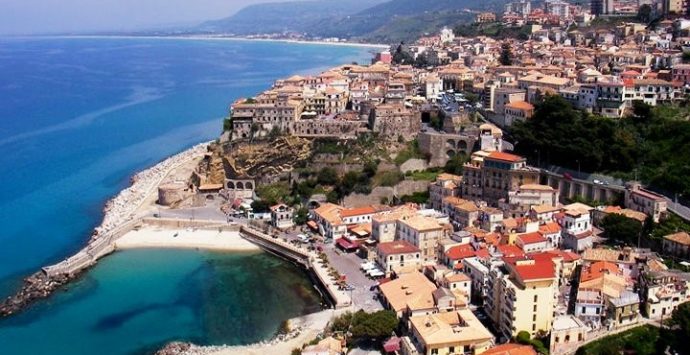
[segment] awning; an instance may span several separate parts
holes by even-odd
[[[360,244],[352,242],[344,238],[338,238],[336,242],[338,246],[339,246],[345,250],[351,250],[356,249],[360,246],[358,245]]]
[[[384,349],[387,353],[391,353],[395,352],[400,351],[400,338],[396,337],[392,337],[384,342],[384,346],[383,344]]]
[[[318,226],[315,221],[310,220],[308,221],[307,222],[307,226],[314,230],[318,230]]]

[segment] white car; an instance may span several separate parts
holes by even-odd
[[[361,268],[366,271],[372,270],[376,268],[376,264],[371,262],[366,262],[361,264]]]

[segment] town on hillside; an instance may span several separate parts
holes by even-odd
[[[603,174],[586,155],[557,160],[564,154],[560,143],[574,141],[585,150],[607,149],[616,144],[578,135],[564,130],[556,140],[543,142],[542,149],[523,148],[559,120],[610,125],[605,137],[617,143],[618,128],[670,119],[660,113],[672,111],[676,120],[686,121],[690,74],[690,20],[682,17],[690,10],[684,1],[633,1],[594,0],[588,7],[576,2],[548,0],[541,4],[521,0],[508,3],[504,14],[476,13],[476,24],[465,27],[472,35],[443,27],[439,33],[377,53],[371,63],[348,63],[314,75],[297,75],[277,80],[268,90],[232,103],[221,139],[214,144],[193,176],[194,190],[219,204],[229,223],[245,223],[302,248],[317,252],[331,270],[333,279],[349,296],[353,311],[392,312],[396,322],[376,338],[374,347],[395,354],[556,354],[599,353],[596,341],[609,335],[645,329],[657,335],[670,330],[689,297],[690,273],[690,212],[682,203],[682,189],[659,190],[645,171],[627,165],[626,174]],[[341,319],[311,344],[295,351],[304,354],[333,354],[369,333],[361,328],[344,326]],[[187,185],[161,187],[159,202],[173,207],[185,202]],[[496,26],[519,29],[511,36],[498,37],[486,30]],[[615,351],[637,349],[627,342]],[[604,151],[603,165],[616,154]],[[350,313],[348,322],[367,322]],[[666,354],[680,351],[668,343]]]

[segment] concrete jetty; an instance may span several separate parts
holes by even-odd
[[[271,252],[290,260],[301,264],[308,270],[314,274],[316,278],[320,283],[321,288],[326,292],[336,309],[348,307],[353,303],[348,293],[339,289],[336,280],[333,280],[326,265],[321,263],[317,253],[306,248],[296,246],[284,241],[280,238],[264,233],[254,228],[246,226],[242,226],[240,232],[243,237],[250,241]]]
[[[142,206],[157,189],[170,173],[181,166],[201,157],[206,153],[208,143],[202,143],[166,159],[152,167],[134,175],[131,186],[123,191],[105,204],[103,221],[94,231],[87,245],[77,253],[54,265],[44,267],[39,271],[26,278],[20,290],[0,303],[0,317],[8,316],[16,313],[39,299],[47,297],[60,287],[78,277],[83,271],[92,266],[102,257],[115,251],[115,241],[120,237],[134,228],[141,225],[143,220],[136,216]]]

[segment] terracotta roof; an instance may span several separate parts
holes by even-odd
[[[494,160],[498,160],[510,162],[520,162],[525,160],[524,158],[519,156],[508,153],[495,151],[489,154],[487,158],[493,159]]]
[[[680,232],[662,237],[666,240],[685,245],[690,245],[690,235],[686,232]]]
[[[512,343],[501,345],[491,348],[481,354],[490,355],[538,355],[534,348],[528,345],[524,345]]]
[[[524,257],[508,258],[503,258],[506,263],[522,281],[530,281],[548,279],[553,279],[555,276],[555,266],[552,260],[539,258],[537,259],[528,258],[529,257]]]
[[[452,247],[447,250],[445,254],[448,259],[455,260],[459,260],[475,256],[476,254],[474,250],[471,245],[467,244],[465,245],[461,245]]]
[[[532,232],[534,233],[529,233],[518,235],[517,239],[520,239],[523,245],[526,244],[530,244],[546,242],[547,241],[546,237],[545,239],[542,234],[538,232]]]
[[[420,249],[410,243],[406,241],[399,240],[398,241],[379,243],[377,247],[379,253],[384,255],[403,254],[407,254],[411,253],[420,252]]]
[[[510,108],[514,109],[525,110],[525,111],[534,109],[533,105],[527,102],[523,101],[516,101],[505,105],[506,108]]]
[[[530,190],[549,191],[555,191],[553,187],[547,185],[537,184],[524,184],[519,187],[520,190]]]
[[[551,234],[558,233],[562,230],[559,224],[555,222],[551,222],[540,226],[539,228],[539,232],[543,234]]]
[[[580,278],[580,282],[584,282],[592,280],[600,277],[606,274],[620,274],[620,270],[616,264],[610,262],[600,261],[592,264],[582,270]]]
[[[551,212],[555,212],[560,210],[560,208],[548,205],[538,205],[536,206],[532,206],[531,209],[535,211],[535,213],[539,214]]]
[[[371,206],[367,206],[367,207],[356,208],[350,209],[344,209],[340,212],[340,216],[343,218],[355,216],[360,216],[364,215],[373,214],[377,212],[375,208]]]
[[[514,245],[500,245],[496,247],[501,253],[504,257],[520,257],[524,256],[524,254],[523,250],[518,247]]]
[[[321,205],[321,206],[314,210],[314,213],[319,216],[333,225],[342,225],[342,220],[340,217],[339,212],[344,208],[340,206],[330,203],[326,203]]]
[[[463,273],[456,273],[451,275],[445,276],[446,281],[451,283],[456,282],[470,281],[470,277]]]

